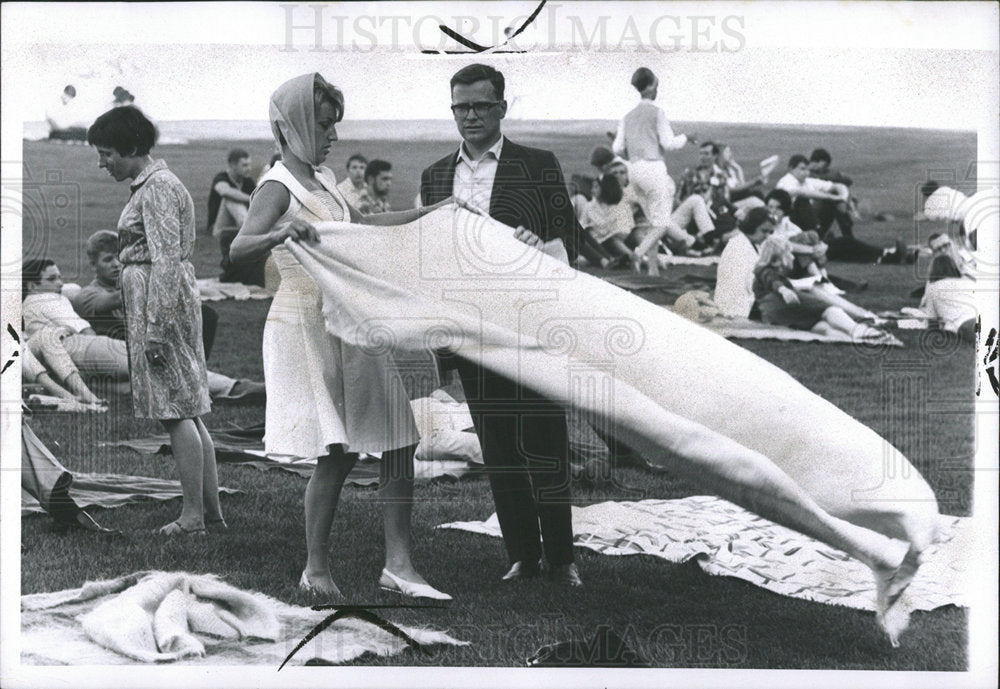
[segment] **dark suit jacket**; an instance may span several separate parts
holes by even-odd
[[[547,241],[558,238],[564,242],[571,262],[577,255],[577,238],[580,232],[559,163],[552,152],[519,145],[505,138],[503,145],[492,192],[489,213],[491,217],[511,227],[523,226]],[[453,151],[424,170],[421,179],[421,200],[424,205],[432,205],[452,195],[458,151]]]

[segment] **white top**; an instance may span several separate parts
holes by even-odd
[[[343,195],[349,205],[357,209],[360,205],[361,202],[360,189],[354,185],[349,176],[337,184],[337,188]]]
[[[686,134],[675,135],[664,111],[649,100],[643,99],[621,120],[613,145],[613,152],[631,160],[662,160],[664,152],[681,148],[688,142]]]
[[[634,223],[632,211],[628,203],[624,199],[616,205],[605,205],[595,198],[587,203],[584,209],[581,225],[590,232],[596,241],[603,242],[614,236],[627,236],[631,231]]]
[[[22,316],[24,321],[25,331],[29,337],[46,327],[64,328],[75,334],[87,329],[91,328],[91,324],[76,313],[69,299],[61,294],[51,293],[31,294],[24,298],[22,306]]]
[[[460,145],[456,158],[456,164],[453,188],[453,193],[456,199],[463,200],[486,213],[489,211],[494,182],[504,141],[502,134],[498,141],[492,146],[477,160],[473,160],[467,151],[464,142]]]
[[[835,193],[836,189],[835,183],[833,182],[812,177],[807,177],[804,181],[800,182],[796,177],[789,172],[779,179],[776,184],[776,188],[785,190],[794,198],[800,195],[806,190],[810,190],[828,193]]]
[[[975,281],[967,278],[946,278],[927,283],[924,297],[919,308],[930,317],[941,320],[945,329],[952,332],[957,332],[960,326],[967,320],[976,318],[977,312],[973,302],[973,291],[975,287]]]
[[[750,240],[742,231],[738,231],[727,243],[720,257],[714,296],[714,300],[720,311],[728,317],[749,317],[755,299],[753,291],[754,267],[759,257],[758,251]]]
[[[781,236],[786,238],[790,238],[799,234],[803,231],[802,229],[791,221],[788,216],[783,216],[781,222],[775,226],[774,236]]]

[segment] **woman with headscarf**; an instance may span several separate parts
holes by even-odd
[[[331,575],[328,558],[332,525],[341,489],[360,453],[382,453],[380,485],[383,497],[386,559],[379,586],[408,596],[450,600],[450,596],[431,587],[416,570],[411,560],[410,533],[413,480],[413,454],[419,438],[406,392],[390,358],[375,348],[354,347],[329,334],[325,328],[319,289],[285,246],[292,242],[318,243],[314,222],[340,220],[373,225],[402,225],[452,202],[453,198],[419,209],[363,216],[344,199],[331,169],[321,166],[336,138],[336,125],[344,115],[344,95],[316,72],[289,79],[272,94],[268,116],[282,157],[261,179],[252,196],[248,217],[231,247],[232,261],[252,261],[271,253],[282,278],[270,309],[263,334],[263,355],[267,393],[265,445],[266,452],[318,459],[305,493],[307,559],[299,587],[329,596],[341,595]]]

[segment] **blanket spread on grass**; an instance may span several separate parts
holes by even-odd
[[[180,482],[176,480],[167,480],[141,476],[95,473],[93,474],[73,474],[73,481],[69,489],[69,496],[79,508],[91,507],[112,508],[147,501],[164,501],[182,497]],[[35,498],[22,490],[21,497],[21,515],[37,513],[42,515],[45,511]],[[220,493],[229,494],[239,494],[240,490],[219,486]]]
[[[875,591],[869,569],[843,552],[757,516],[729,502],[710,496],[694,496],[675,500],[646,500],[635,502],[605,502],[581,508],[572,507],[575,544],[609,556],[649,555],[678,563],[694,558],[708,574],[735,577],[784,596],[873,611]],[[971,519],[942,515],[942,540],[924,553],[926,561],[908,590],[908,602],[913,610],[930,610],[947,605],[966,606],[969,586],[965,580],[971,548]],[[453,522],[436,527],[462,530],[497,537],[502,537],[495,513],[484,522]]]
[[[26,595],[21,597],[21,662],[38,665],[113,665],[164,662],[187,665],[263,665],[274,671],[310,629],[332,612],[289,605],[261,593],[242,590],[224,582],[210,574],[139,572],[107,581],[89,582],[79,589]],[[366,621],[350,618],[339,620],[299,650],[288,664],[297,665],[319,660],[325,664],[348,662],[367,653],[383,656],[395,655],[408,648],[403,640]],[[399,625],[420,645],[469,645],[441,631]]]

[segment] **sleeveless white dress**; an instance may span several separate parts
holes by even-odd
[[[390,357],[369,352],[341,341],[326,330],[322,313],[322,298],[318,286],[283,245],[271,250],[282,280],[270,308],[263,334],[263,358],[266,389],[265,452],[306,458],[326,455],[331,445],[345,445],[345,451],[375,453],[416,444],[419,439],[407,393]],[[346,200],[336,186],[334,174],[326,167],[317,168],[316,179],[327,192],[309,192],[279,162],[258,182],[258,190],[265,181],[275,181],[285,186],[291,196],[289,209],[275,224],[279,228],[297,217],[312,222],[344,220],[348,216]]]

